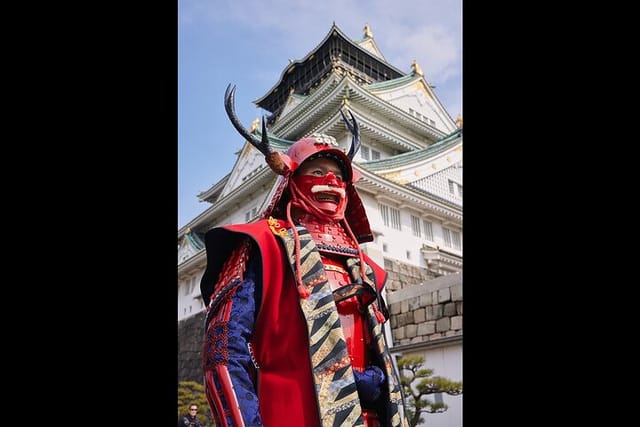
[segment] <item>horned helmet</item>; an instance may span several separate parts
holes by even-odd
[[[245,139],[265,155],[266,162],[272,170],[281,177],[271,201],[261,216],[265,218],[272,216],[283,218],[287,216],[288,205],[293,204],[313,215],[322,216],[335,221],[344,221],[359,243],[372,241],[373,237],[362,201],[353,184],[361,178],[361,173],[352,166],[352,160],[361,145],[358,125],[353,114],[349,111],[350,121],[341,109],[341,115],[352,136],[351,146],[347,154],[340,149],[332,136],[321,134],[314,134],[304,137],[297,141],[283,154],[272,150],[267,133],[265,117],[262,118],[261,140],[249,132],[240,124],[234,109],[235,86],[228,85],[225,95],[225,109],[234,127]],[[329,173],[320,178],[296,174],[303,162],[319,158],[327,158],[333,160],[341,170],[342,174],[339,180],[333,173]],[[327,197],[327,193],[337,196],[337,206],[334,201],[331,208],[328,202],[320,197]]]

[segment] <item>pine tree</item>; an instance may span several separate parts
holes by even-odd
[[[458,382],[439,376],[433,376],[435,370],[431,369],[423,368],[425,358],[421,356],[408,356],[400,358],[397,362],[400,375],[400,381],[405,394],[407,417],[411,427],[415,427],[419,424],[425,421],[422,415],[428,413],[441,413],[447,410],[449,406],[442,402],[435,402],[426,397],[435,393],[444,393],[455,396],[461,394],[463,390],[462,382]]]

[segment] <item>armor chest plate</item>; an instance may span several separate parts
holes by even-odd
[[[352,282],[349,273],[345,270],[345,265],[340,258],[329,257],[322,255],[321,257],[331,289],[334,291],[334,297],[340,319],[353,369],[364,371],[369,363],[369,347],[371,343],[371,337],[367,327],[365,313],[367,308],[361,303],[362,295],[355,292],[358,288],[349,286]],[[343,289],[348,291],[344,293],[340,293]]]

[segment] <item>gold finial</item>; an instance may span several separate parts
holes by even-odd
[[[373,38],[373,35],[370,27],[368,23],[364,25],[364,37],[367,38]]]
[[[249,133],[252,133],[257,130],[260,123],[260,122],[259,118],[256,118],[251,124],[249,131]]]
[[[411,67],[414,73],[420,75],[420,76],[424,76],[423,72],[421,68],[414,58]]]
[[[185,234],[187,234],[191,233],[191,228],[189,227],[187,227],[185,231]]]
[[[462,128],[463,126],[463,122],[462,117],[459,113],[456,120],[456,126],[457,124],[458,128]]]
[[[346,97],[345,96],[342,100],[342,106],[344,107],[348,107],[350,104],[350,102],[348,98]]]

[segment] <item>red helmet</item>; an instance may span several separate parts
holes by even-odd
[[[334,137],[322,134],[314,134],[301,139],[292,145],[286,153],[290,160],[290,169],[294,173],[305,160],[309,160],[313,158],[324,157],[330,158],[335,161],[343,172],[343,180],[346,182],[352,182],[353,172],[351,161],[344,152],[338,148],[338,145]]]
[[[351,160],[347,154],[339,148],[334,137],[322,134],[314,134],[299,140],[292,145],[282,157],[290,172],[283,176],[277,184],[277,188],[268,207],[262,214],[263,219],[273,216],[282,218],[286,216],[286,206],[291,200],[292,195],[290,190],[291,180],[295,173],[304,162],[321,157],[328,158],[336,162],[343,174],[342,179],[344,186],[344,197],[346,206],[339,207],[338,210],[344,212],[344,220],[347,221],[357,240],[361,243],[372,241],[373,237],[362,201],[354,186],[355,182],[361,178],[360,172],[353,168]]]

